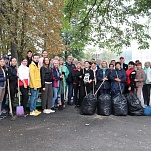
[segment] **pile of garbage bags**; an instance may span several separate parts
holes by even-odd
[[[144,109],[142,106],[140,101],[134,93],[129,94],[125,96],[124,94],[118,94],[113,97],[112,97],[108,94],[103,94],[98,97],[98,99],[97,100],[97,96],[91,93],[89,93],[89,94],[85,96],[82,102],[81,109],[81,114],[84,115],[92,115],[96,113],[96,108],[97,110],[98,115],[108,116],[112,114],[116,116],[125,116],[129,114],[130,115],[136,116],[147,115],[151,115],[151,108],[147,110],[148,109],[145,109],[146,113],[145,114]]]

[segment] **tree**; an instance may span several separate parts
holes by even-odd
[[[77,25],[72,29],[76,37],[74,42],[77,43],[80,38],[81,42],[86,41],[90,43],[93,42],[98,45],[102,48],[106,48],[115,52],[120,53],[123,46],[130,46],[132,40],[137,40],[140,49],[144,49],[149,48],[149,41],[151,38],[149,34],[144,30],[149,27],[141,23],[141,19],[145,17],[149,17],[150,15],[151,4],[151,0],[133,0],[135,1],[129,0],[84,0],[86,1],[80,0],[66,0],[66,3],[64,11],[66,16],[66,22],[68,21],[69,25],[72,22],[73,18],[77,18]]]
[[[54,55],[59,53],[65,50],[65,46],[60,37],[60,32],[62,27],[62,23],[61,18],[62,18],[62,14],[61,10],[63,9],[63,1],[57,0],[51,0],[53,1],[45,0],[40,0],[36,1],[30,0],[1,0],[0,3],[0,20],[2,24],[1,24],[0,28],[1,36],[0,40],[1,46],[0,44],[0,49],[5,53],[10,51],[13,58],[14,57],[15,57],[19,60],[25,55],[26,51],[30,49],[34,51],[35,52],[40,52],[40,50],[46,49],[49,53],[49,55]]]

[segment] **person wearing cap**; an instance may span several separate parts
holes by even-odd
[[[126,72],[126,86],[125,93],[129,93],[134,92],[134,88],[136,87],[136,83],[135,80],[136,76],[135,63],[132,61],[131,60],[128,64],[128,70]]]
[[[126,72],[128,69],[128,65],[123,62],[125,61],[123,56],[120,57],[121,68],[125,70]]]
[[[4,55],[3,57],[5,62],[5,66],[8,68],[10,65],[9,56],[8,55]]]
[[[114,96],[118,94],[119,93],[124,93],[125,87],[126,78],[126,74],[125,70],[121,68],[121,64],[120,62],[116,62],[115,65],[115,70],[112,71],[109,77],[111,81],[111,95]]]
[[[144,71],[145,73],[145,78],[146,76],[145,81],[143,86],[143,90],[144,104],[147,106],[149,106],[150,100],[150,96],[151,82],[151,73],[150,62],[148,61],[146,62],[145,63]]]

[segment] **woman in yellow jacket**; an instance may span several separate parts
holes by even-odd
[[[41,80],[40,71],[39,60],[39,56],[36,54],[33,55],[33,60],[29,67],[30,79],[30,84],[29,84],[31,96],[30,97],[30,115],[35,116],[39,115],[41,112],[40,113],[37,109],[36,111],[36,103],[38,96],[39,90],[41,87]]]

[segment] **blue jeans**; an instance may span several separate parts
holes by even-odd
[[[59,88],[57,88],[53,87],[53,96],[52,103],[52,107],[54,107],[56,99],[58,98],[58,94]]]
[[[72,101],[71,100],[72,95],[73,97],[73,83],[67,83],[68,91],[68,102]]]
[[[36,110],[36,102],[38,97],[39,89],[39,88],[36,90],[35,90],[32,88],[30,88],[30,94],[31,92],[30,101],[30,112],[32,112]]]

